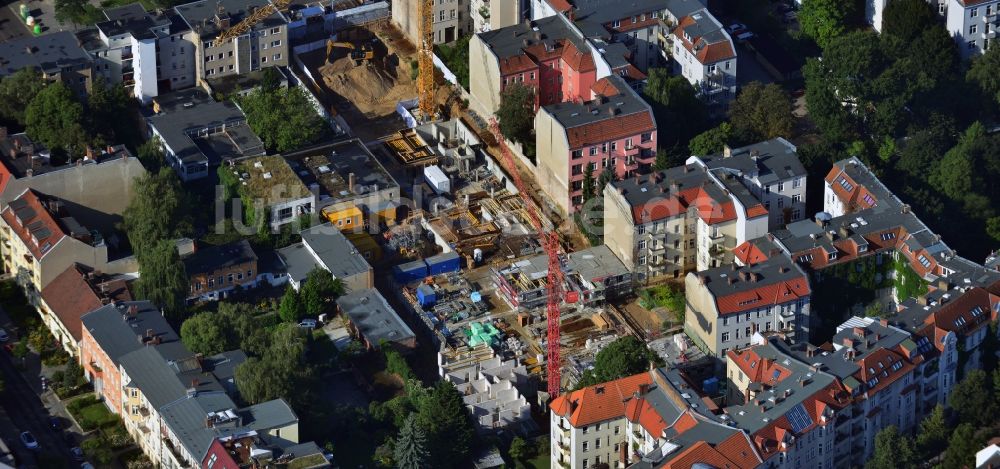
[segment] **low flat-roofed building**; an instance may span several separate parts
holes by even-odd
[[[79,94],[84,94],[89,91],[92,83],[92,59],[81,46],[71,31],[60,31],[38,36],[27,37],[0,43],[0,77],[11,75],[22,69],[27,68],[39,71],[45,80],[54,81],[59,80]],[[12,24],[6,27],[20,27]]]
[[[317,193],[317,207],[323,210],[324,216],[353,208],[360,208],[365,213],[366,219],[380,210],[385,203],[398,203],[400,194],[399,185],[362,142],[358,138],[285,155],[289,164],[300,177],[302,182]],[[344,225],[338,225],[342,229],[349,229]],[[337,219],[329,219],[335,223]]]
[[[210,167],[218,166],[223,160],[245,156],[263,155],[265,151],[263,143],[247,124],[245,114],[231,101],[216,102],[201,89],[193,89],[158,96],[153,100],[152,113],[146,115],[146,120],[150,133],[158,137],[170,164],[175,169],[182,180],[187,181],[207,177]]]
[[[411,328],[405,323],[377,290],[369,288],[352,292],[337,298],[338,311],[348,320],[348,328],[352,334],[363,342],[368,349],[379,349],[384,342],[405,353],[415,350],[416,344],[416,338]]]
[[[233,170],[239,182],[237,188],[238,194],[242,199],[244,205],[251,204],[255,207],[262,208],[265,219],[244,220],[256,227],[261,223],[266,223],[274,230],[284,225],[295,222],[299,216],[312,213],[316,205],[316,195],[301,180],[285,159],[278,155],[257,157],[241,160],[225,170]],[[255,209],[255,217],[262,215]]]
[[[347,292],[358,291],[372,288],[374,284],[373,271],[364,254],[357,249],[348,238],[330,223],[326,223],[300,231],[302,242],[278,250],[278,255],[285,267],[290,283],[296,290],[300,289],[309,272],[316,268],[321,268],[329,272],[335,279],[339,279]]]

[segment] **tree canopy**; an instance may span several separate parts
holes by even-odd
[[[778,85],[773,83],[765,85],[759,82],[752,82],[745,86],[730,106],[730,119],[734,130],[744,142],[754,142],[773,139],[779,137],[790,137],[794,126],[791,97]]]
[[[311,317],[315,317],[321,314],[329,312],[331,301],[336,299],[344,293],[344,287],[342,283],[339,279],[334,279],[331,273],[319,267],[316,267],[308,273],[300,294],[300,301],[302,302],[303,314]]]
[[[499,123],[501,132],[507,139],[524,144],[529,143],[535,143],[531,140],[534,124],[534,118],[535,94],[532,88],[520,83],[516,83],[507,86],[501,93],[501,103],[496,113]]]
[[[893,0],[886,5],[882,15],[882,34],[893,36],[900,41],[908,42],[920,36],[924,30],[938,21],[938,16],[930,4],[923,0]]]
[[[182,324],[180,332],[182,341],[187,348],[196,353],[200,353],[207,356],[217,354],[229,349],[226,331],[224,330],[225,322],[216,317],[216,313],[206,311],[194,315],[186,319]]]
[[[276,152],[286,152],[304,147],[315,142],[326,133],[328,126],[316,112],[303,91],[298,87],[269,89],[259,87],[246,96],[236,99],[247,117],[247,121],[254,133],[258,135],[269,150]]]
[[[0,119],[12,123],[16,123],[22,126],[26,125],[26,110],[29,105],[45,86],[45,82],[38,71],[31,68],[23,68],[16,72],[0,79]]]
[[[978,85],[984,94],[993,99],[996,104],[1000,104],[1000,47],[990,47],[983,55],[973,58],[967,74],[968,79]]]
[[[984,427],[994,423],[995,411],[993,398],[988,390],[990,386],[988,374],[981,370],[972,370],[966,376],[953,387],[948,399],[949,406],[958,414],[961,421],[970,423],[978,427]]]
[[[303,381],[311,378],[312,370],[306,363],[305,357],[307,340],[304,331],[293,324],[281,324],[269,334],[269,345],[260,356],[253,356],[236,368],[235,377],[238,388],[243,399],[249,403],[254,404],[280,398],[293,403],[303,403]]]
[[[394,458],[396,463],[396,467],[402,469],[423,469],[429,466],[429,455],[427,449],[427,438],[425,430],[417,424],[416,415],[411,413],[405,420],[400,429],[399,434],[395,442],[394,451]]]
[[[692,155],[705,156],[722,152],[724,146],[730,144],[733,138],[734,131],[732,125],[728,122],[723,122],[718,126],[697,135],[690,141],[688,146],[689,150]]]
[[[54,151],[64,151],[79,155],[83,153],[83,149],[91,141],[83,125],[85,121],[83,106],[71,90],[61,82],[56,82],[45,86],[28,105],[25,111],[26,132],[34,139]]]
[[[177,320],[182,319],[185,309],[185,301],[190,289],[189,281],[183,264],[178,253],[175,243],[169,239],[161,239],[141,257],[139,269],[140,278],[136,283],[136,291],[139,298],[146,299],[163,308],[164,312],[170,319]]]
[[[671,129],[670,132],[663,132],[658,135],[658,146],[663,149],[678,147],[685,150],[689,140],[706,129],[708,125],[708,114],[705,104],[698,98],[696,90],[684,76],[674,75],[664,68],[654,68],[649,70],[649,75],[647,83],[643,90],[644,97],[653,109],[658,129]]]
[[[150,173],[136,179],[133,185],[133,195],[123,215],[123,224],[133,250],[141,265],[147,253],[160,241],[182,236],[192,231],[190,209],[191,204],[176,175],[171,168],[164,168],[155,174]]]
[[[859,14],[858,2],[845,0],[803,0],[798,18],[803,32],[814,40],[823,48],[833,39],[841,35],[854,24]]]
[[[284,322],[297,322],[306,316],[306,312],[305,305],[299,292],[298,292],[291,285],[287,286],[284,294],[281,299],[279,310],[279,315]]]
[[[875,439],[875,449],[872,457],[865,465],[866,469],[907,469],[918,466],[919,460],[914,450],[912,441],[906,435],[900,434],[896,426],[890,425],[877,433]]]
[[[99,74],[94,80],[87,98],[87,114],[89,118],[86,126],[90,132],[96,134],[95,141],[100,144],[126,144],[134,148],[143,140],[139,131],[138,118],[139,101],[130,96],[122,84],[110,84]]]
[[[417,420],[427,430],[429,447],[431,455],[431,467],[465,467],[471,455],[476,436],[469,414],[461,395],[451,382],[440,380],[435,383],[424,396],[420,396],[417,401]]]
[[[948,440],[950,433],[950,428],[945,420],[944,409],[939,403],[922,421],[916,439],[916,446],[920,454],[925,460],[930,459],[937,455],[947,447]]]
[[[633,336],[627,336],[615,340],[599,351],[595,359],[594,368],[587,371],[576,386],[580,388],[638,374],[649,369],[650,363],[662,365],[662,359],[637,338]]]
[[[975,454],[982,448],[984,441],[977,434],[976,429],[972,424],[966,423],[962,423],[955,428],[950,439],[942,462],[941,467],[945,469],[961,469],[975,467]]]

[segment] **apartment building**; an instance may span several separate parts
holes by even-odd
[[[195,45],[186,39],[190,30],[185,22],[172,10],[148,12],[138,2],[130,5],[103,10],[105,20],[97,23],[94,28],[79,31],[75,34],[94,61],[94,72],[105,79],[109,84],[121,84],[135,97],[145,103],[161,93],[195,86]]]
[[[803,219],[806,215],[806,182],[807,174],[798,157],[796,147],[781,137],[735,149],[725,146],[721,155],[693,156],[687,160],[687,164],[696,164],[733,175],[750,191],[752,195],[760,200],[769,213],[768,229],[773,230]]]
[[[215,44],[214,40],[220,33],[237,24],[258,9],[269,6],[268,0],[201,0],[177,6],[175,10],[190,30],[185,36],[188,42],[195,45],[195,79],[199,81],[257,71],[270,67],[289,65],[290,54],[287,25],[279,13],[275,12],[255,24],[245,33],[222,44]]]
[[[384,343],[404,353],[412,352],[416,347],[416,337],[411,328],[400,317],[379,291],[373,288],[355,290],[336,299],[338,312],[347,319],[347,328],[353,336],[362,342],[368,350],[379,350]]]
[[[434,44],[450,43],[473,32],[473,18],[472,13],[479,15],[479,13],[470,11],[472,0],[433,0],[432,11],[433,22],[432,23]],[[392,0],[391,10],[392,22],[400,28],[409,41],[413,44],[421,43],[420,8],[424,0]],[[498,3],[516,3],[509,0],[505,2],[495,2]]]
[[[86,227],[74,214],[94,215],[60,199],[31,189],[26,189],[6,206],[0,214],[0,236],[4,241],[2,251],[4,267],[25,290],[30,300],[36,301],[39,293],[68,268],[77,263],[109,273],[128,273],[137,271],[137,264],[132,257],[120,257],[120,252],[106,240],[101,231]]]
[[[734,175],[724,169],[710,169],[699,164],[687,164],[682,166],[612,182],[604,189],[604,218],[605,244],[635,273],[637,283],[667,278],[678,278],[690,271],[707,269],[731,263],[734,259],[732,249],[749,240],[763,236],[767,231],[769,212]]]
[[[231,162],[226,171],[232,171],[232,176],[241,182],[235,188],[245,205],[253,204],[252,216],[244,216],[244,222],[251,225],[256,229],[267,229],[276,230],[284,225],[296,223],[301,216],[314,213],[316,205],[316,194],[306,186],[284,158],[279,155],[269,155],[250,158]]]
[[[737,56],[733,41],[728,32],[723,28],[722,24],[709,13],[707,8],[702,8],[681,18],[675,28],[671,31],[672,39],[671,55],[674,73],[685,77],[695,88],[702,99],[710,103],[724,103],[735,97],[737,82]]]
[[[991,47],[995,47],[1000,29],[1000,1],[994,0],[947,0],[946,28],[958,43],[960,54],[966,60],[981,54]]]
[[[190,284],[188,300],[215,301],[224,299],[233,292],[243,288],[252,288],[257,286],[259,277],[258,258],[247,240],[243,239],[232,243],[198,249],[193,253],[184,257],[183,261]]]
[[[657,126],[650,107],[618,76],[610,75],[594,83],[595,98],[584,103],[564,102],[541,107],[535,117],[536,151],[538,155],[537,178],[543,191],[547,193],[565,213],[571,214],[583,208],[583,186],[585,182],[586,166],[590,167],[595,182],[606,171],[611,171],[615,178],[626,178],[649,171],[656,159]]]
[[[94,392],[112,412],[120,415],[123,403],[124,384],[121,380],[119,366],[124,355],[149,346],[162,348],[162,353],[167,360],[185,358],[189,353],[184,348],[177,333],[172,329],[160,311],[151,303],[143,301],[117,302],[104,305],[82,316],[82,337],[79,343],[79,359],[85,377],[93,386]]]
[[[81,96],[86,94],[91,88],[93,73],[93,61],[71,31],[59,31],[39,36],[31,36],[0,43],[0,77],[11,75],[22,69],[32,69],[38,71],[43,79],[51,82],[60,81]]]
[[[689,273],[685,279],[686,306],[684,327],[687,334],[706,354],[723,358],[729,350],[747,347],[752,343],[754,334],[777,333],[794,342],[808,341],[811,293],[808,276],[802,269],[785,256],[775,256],[760,263],[738,266],[735,262],[729,266]]]
[[[473,26],[472,33],[479,33],[510,26],[516,24],[526,17],[528,6],[527,2],[520,0],[509,1],[497,0],[470,0],[470,14]]]
[[[103,274],[80,264],[74,264],[59,275],[41,291],[40,302],[37,307],[43,322],[63,349],[72,356],[79,357],[78,345],[83,337],[82,316],[108,303],[122,301],[132,301],[132,295],[124,278],[114,278]]]

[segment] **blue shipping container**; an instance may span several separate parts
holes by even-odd
[[[703,391],[705,394],[712,395],[717,393],[719,389],[719,382],[718,378],[713,377],[703,381]]]
[[[417,289],[416,295],[418,300],[419,304],[424,307],[433,305],[436,301],[436,297],[434,289],[428,285],[420,285]]]
[[[403,264],[393,267],[394,277],[398,283],[405,284],[425,278],[428,274],[427,264],[423,260],[419,260]]]
[[[458,272],[461,268],[461,258],[457,252],[451,251],[453,252],[444,253],[430,257],[425,259],[431,275],[436,275],[453,272]]]

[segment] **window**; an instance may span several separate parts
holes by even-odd
[[[243,274],[244,273],[240,272],[236,274],[236,279],[239,280],[243,280]]]
[[[883,241],[888,241],[894,239],[895,239],[896,235],[894,232],[885,232],[880,235],[880,239]]]
[[[266,63],[267,61],[267,57],[262,55],[261,60],[262,63]]]
[[[970,17],[972,17],[974,18],[978,16],[978,8],[972,8],[970,11]]]
[[[620,20],[616,20],[614,21],[613,22],[613,27],[615,28],[619,28],[620,26]]]
[[[722,342],[728,342],[730,339],[730,333],[726,332],[723,332],[721,338]]]
[[[281,41],[279,40],[275,40],[277,41],[272,41],[271,45],[272,47],[276,47],[281,45]]]
[[[801,196],[797,194],[792,196],[792,203],[799,203],[801,200]]]
[[[978,25],[974,24],[969,27],[969,34],[976,34],[978,30]]]
[[[571,169],[571,174],[574,175],[578,175],[582,174],[582,165],[573,165]]]
[[[874,206],[875,204],[875,199],[869,194],[865,194],[863,198],[864,202],[868,205],[870,206]]]
[[[779,198],[777,202],[777,204],[778,208],[782,208],[784,204],[783,203],[784,199],[783,198]]]
[[[919,263],[925,268],[930,268],[931,264],[930,260],[924,255],[920,255],[918,258]]]
[[[589,449],[589,442],[583,442],[582,445],[582,450],[583,452],[587,452]]]
[[[634,148],[633,147],[633,143],[632,138],[628,138],[627,140],[626,138],[625,145],[626,149]]]
[[[273,55],[273,60],[277,61],[281,59],[281,55],[280,53],[278,54]]]
[[[590,147],[589,151],[589,155],[592,156],[596,156],[598,151],[596,146],[592,147]]]
[[[573,159],[577,159],[582,158],[583,154],[583,150],[573,150],[571,153],[571,158]]]
[[[614,429],[614,434],[616,435],[620,434],[620,426],[615,426]],[[617,444],[616,446],[616,451],[617,449]]]
[[[646,249],[647,245],[646,241],[644,240],[640,240],[638,243],[638,248],[641,250]]]
[[[276,27],[271,29],[271,34],[278,34],[280,30],[280,28]]]
[[[752,334],[752,328],[750,327],[746,327],[745,330],[745,337],[749,338]]]
[[[252,270],[248,270],[246,275],[247,277],[248,278],[252,278],[253,276]]]
[[[647,263],[647,261],[646,256],[640,256],[639,261],[639,265],[646,265]]]
[[[729,320],[729,318],[727,317],[723,317],[723,323],[722,321],[723,326],[728,326]]]
[[[777,192],[783,192],[784,188],[784,184],[781,182],[779,182],[777,186]]]
[[[792,182],[792,187],[793,189],[798,188],[801,186],[801,179],[794,179]]]
[[[839,185],[845,190],[848,191],[852,191],[854,187],[846,178],[842,177],[838,180]]]

